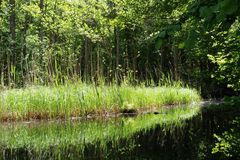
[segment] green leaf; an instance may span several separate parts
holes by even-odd
[[[175,25],[171,25],[167,26],[168,35],[172,35],[176,33],[175,32],[179,31],[181,29],[181,25],[177,24]]]
[[[191,29],[188,34],[188,37],[185,42],[185,46],[186,48],[190,48],[194,47],[195,43],[197,39],[197,32],[193,29]]]
[[[158,37],[163,38],[165,38],[166,34],[166,31],[163,31],[159,33]]]
[[[183,49],[185,46],[185,42],[180,42],[182,43],[179,43],[178,47],[179,49]]]
[[[160,38],[159,37],[156,41],[155,46],[156,49],[160,49],[163,44],[164,44],[164,40]]]
[[[213,12],[212,8],[211,8],[207,6],[203,6],[205,7],[201,7],[199,11],[200,13],[200,17],[205,18],[207,20],[211,20],[213,16]]]
[[[219,11],[223,13],[223,14],[230,15],[234,13],[238,10],[239,5],[238,4],[238,0],[225,0],[223,1],[218,4],[219,10]]]

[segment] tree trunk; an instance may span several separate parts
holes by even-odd
[[[138,54],[136,50],[136,46],[135,45],[136,43],[133,39],[131,44],[133,45],[130,47],[134,47],[132,49],[132,61],[133,65],[132,63],[133,71],[133,79],[135,80],[136,79],[137,67],[137,54]]]
[[[9,26],[11,38],[10,46],[11,52],[11,56],[9,54],[8,59],[8,83],[11,84],[11,66],[15,66],[16,62],[16,55],[17,57],[16,52],[16,18],[15,7],[16,3],[15,5],[15,0],[11,0],[9,1],[10,5],[10,11]],[[13,58],[12,64],[11,62],[11,58],[12,56]]]
[[[87,80],[88,76],[89,70],[89,63],[88,65],[89,61],[89,52],[88,54],[89,50],[88,48],[89,46],[89,40],[86,36],[85,38],[84,53],[84,77],[87,82],[88,78]]]
[[[98,80],[100,76],[101,75],[100,70],[100,56],[99,49],[99,45],[97,45],[97,76],[96,74]]]
[[[89,61],[90,65],[90,75],[89,76],[91,77],[89,77],[91,81],[93,74],[94,70],[93,72],[94,68],[93,70],[93,60],[92,49],[92,45],[90,40],[89,38],[88,49],[88,53],[90,57],[90,63]]]
[[[119,35],[119,30],[118,26],[116,26],[114,32],[115,30],[115,48],[116,60],[116,64],[115,68],[116,72],[114,73],[116,73],[117,81],[121,80],[120,79],[119,74],[120,67],[119,65],[120,53],[120,49],[119,51],[120,47],[120,46],[119,42],[120,44],[119,40],[120,42]]]
[[[128,74],[129,70],[129,33],[128,29],[125,29],[125,49],[124,62],[124,66],[125,74]]]
[[[27,53],[25,52],[27,52],[26,41],[26,37],[27,31],[29,27],[30,16],[27,14],[25,15],[25,19],[23,31],[23,38],[24,36],[22,49],[20,61],[21,73],[22,78],[21,81],[22,85],[24,85],[24,81],[25,73],[30,71],[24,71],[26,68],[23,67],[25,57]],[[29,1],[27,1],[27,4],[29,4]]]
[[[178,59],[179,56],[178,51],[174,45],[173,44],[173,48],[171,49],[173,49],[173,53],[174,65],[174,78],[175,80],[179,80],[178,69],[179,63],[178,65],[178,61],[179,57]]]
[[[1,63],[0,67],[1,67],[0,79],[1,83],[0,81],[1,84],[0,85],[4,86],[4,61],[3,56],[4,58],[3,54],[0,58],[1,58],[0,65]],[[2,0],[0,0],[0,13],[2,13],[2,9],[1,11],[2,5]],[[2,42],[2,38],[0,34],[0,45]]]
[[[40,24],[39,31],[39,38],[42,43],[43,40],[43,28],[42,21],[42,17],[44,13],[43,8],[44,10],[44,0],[40,0],[39,5],[40,10],[41,14]]]
[[[15,28],[16,30],[16,21],[15,6],[15,0],[10,0],[10,8],[11,6],[10,11],[10,17],[9,21],[10,27],[10,31],[12,43],[13,44],[12,46],[13,48],[11,49],[15,49],[16,33]]]

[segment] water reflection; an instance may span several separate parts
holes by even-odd
[[[147,114],[134,117],[124,117],[104,120],[106,119],[59,122],[43,122],[24,124],[25,123],[15,124],[5,124],[0,126],[0,145],[1,159],[201,159],[212,158],[210,147],[213,143],[212,133],[220,133],[228,127],[229,121],[233,116],[230,114],[210,112],[205,109],[202,113],[199,106],[186,106],[184,107],[173,108],[166,110],[162,110],[157,114]]]

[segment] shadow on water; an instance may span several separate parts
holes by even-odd
[[[203,109],[199,106],[185,106],[158,111],[161,114],[147,114],[134,117],[123,117],[105,120],[103,119],[60,122],[31,123],[25,124],[4,124],[0,126],[0,149],[1,159],[157,159],[185,159],[216,159],[215,155],[211,154],[212,148],[214,144],[213,134],[221,134],[230,127],[230,122],[234,117],[239,116],[238,112],[228,112],[220,110],[207,109]]]

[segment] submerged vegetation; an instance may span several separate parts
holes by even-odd
[[[5,90],[0,92],[0,117],[1,121],[16,120],[45,119],[62,118],[76,117],[91,114],[96,114],[103,115],[122,112],[125,110],[132,110],[137,111],[144,108],[160,107],[164,105],[180,104],[184,104],[199,101],[200,97],[195,90],[178,87],[177,86],[169,87],[164,86],[158,87],[131,86],[127,85],[112,85],[108,86],[104,85],[94,85],[82,83],[77,84],[61,85],[62,86],[48,87],[40,86],[28,87],[24,89],[15,89]]]

